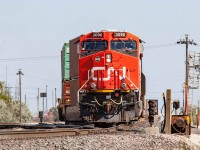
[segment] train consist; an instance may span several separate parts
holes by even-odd
[[[82,121],[94,123],[112,123],[129,122],[137,120],[145,115],[146,102],[145,97],[145,77],[142,71],[142,63],[143,51],[142,40],[138,37],[128,32],[121,32],[110,30],[104,30],[100,32],[91,32],[77,37],[64,44],[61,54],[62,82],[62,97],[59,101],[58,111],[59,113],[59,119],[62,121]]]

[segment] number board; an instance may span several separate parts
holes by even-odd
[[[101,32],[93,32],[92,35],[93,38],[102,38],[103,37],[103,33]]]
[[[122,37],[120,38],[125,37],[126,37],[126,32],[114,32],[113,35],[113,37],[118,38]]]

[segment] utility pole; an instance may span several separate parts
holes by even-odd
[[[44,96],[42,96],[43,98],[43,102],[42,103],[43,107],[42,111],[43,109],[43,118],[45,113],[44,108]]]
[[[48,112],[48,108],[47,101],[47,89],[48,85],[46,85],[46,112]]]
[[[26,93],[25,95],[25,105],[26,103]]]
[[[53,93],[53,89],[52,91],[52,107],[54,106],[54,102]]]
[[[15,91],[15,100],[17,100],[17,99],[18,95],[17,97],[18,91],[18,86],[17,88],[18,81],[16,79]]]
[[[39,89],[38,87],[38,91],[37,102],[37,111],[39,115],[39,102],[40,94]]]
[[[42,112],[43,113],[38,115],[41,117],[42,115],[44,121],[44,113],[45,115],[44,110],[45,112],[44,108],[44,96],[45,98],[47,94],[44,92],[42,93],[40,93],[40,97],[42,97],[43,98],[42,105],[42,109],[43,107]]]
[[[186,34],[185,37],[185,39],[181,40],[181,39],[176,43],[179,44],[185,44],[186,46],[186,63],[185,61],[186,65],[186,69],[185,82],[185,115],[188,115],[188,101],[189,87],[188,83],[189,71],[189,66],[188,51],[188,47],[189,43],[191,45],[197,45],[193,40],[189,40],[188,38],[188,34]]]
[[[19,75],[19,80],[20,94],[20,124],[22,121],[22,116],[21,103],[21,83],[22,85],[21,80],[21,75],[24,75],[21,70],[20,68],[19,71],[18,70],[17,75]]]
[[[7,64],[6,66],[6,88],[7,86]]]
[[[56,91],[56,87],[55,90],[55,108],[56,106],[56,100],[57,102],[56,98],[57,100]]]
[[[198,102],[198,107],[197,120],[197,129],[199,125],[199,99]]]
[[[183,101],[182,99],[183,105],[183,109],[184,107],[184,86],[182,91],[181,91],[183,94]]]
[[[9,102],[11,99],[11,88],[14,88],[12,87],[5,86],[7,87],[5,87],[7,91],[7,95]]]

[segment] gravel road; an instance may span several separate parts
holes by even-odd
[[[194,144],[190,142],[190,140],[186,138],[182,138],[181,136],[159,134],[155,135],[140,134],[136,134],[129,132],[125,132],[117,134],[102,134],[98,135],[78,136],[71,137],[65,136],[67,137],[45,138],[34,138],[19,140],[0,140],[0,149],[5,150],[52,150],[56,149],[56,150],[60,149],[65,150],[130,150],[128,149],[135,150],[166,150],[187,149],[196,150],[200,149],[200,147],[198,147]]]

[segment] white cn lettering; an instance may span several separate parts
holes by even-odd
[[[91,69],[91,73],[92,79],[93,81],[97,81],[97,77],[94,76],[94,72],[100,70],[98,71],[103,70],[105,70],[105,67],[94,67]],[[102,78],[103,81],[107,81],[110,80],[111,76],[110,77],[111,73],[110,75],[111,71],[114,72],[114,68],[113,67],[109,67],[107,70],[107,77]],[[120,74],[119,77],[120,80],[125,79],[126,75],[126,67],[123,67],[122,72],[122,77]],[[117,73],[116,71],[116,75],[117,77]]]

